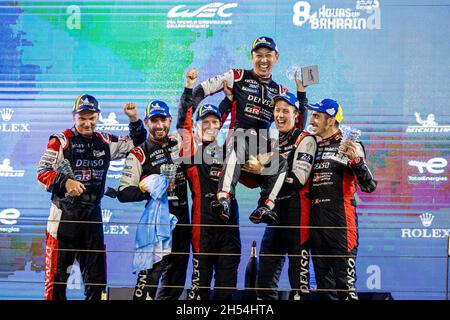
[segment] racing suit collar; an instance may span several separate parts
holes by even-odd
[[[295,131],[299,129],[295,127],[289,131],[284,133],[280,132],[279,133],[279,141],[281,142],[285,141],[285,140],[290,138]]]
[[[163,140],[159,140],[155,139],[149,135],[149,140],[158,144],[162,146],[166,146],[168,144],[169,140],[170,139],[166,136]]]
[[[342,134],[340,129],[338,129],[334,134],[326,138],[324,138],[319,142],[321,143],[325,143],[329,142],[328,143],[334,140],[335,142],[335,140],[339,140],[341,138]]]
[[[271,75],[268,77],[264,78],[259,76],[255,73],[254,69],[252,69],[251,72],[254,77],[257,78],[258,81],[261,82],[267,83],[271,81],[272,79],[272,75]]]
[[[81,133],[77,130],[75,126],[73,126],[72,129],[71,129],[75,136],[79,136],[84,139],[89,141],[92,140],[95,133],[94,131],[93,134],[89,137],[81,135]]]

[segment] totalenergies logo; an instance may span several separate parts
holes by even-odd
[[[20,232],[20,228],[13,226],[17,224],[17,220],[19,219],[21,214],[19,210],[14,208],[8,208],[1,211],[0,212],[0,233],[16,233]]]

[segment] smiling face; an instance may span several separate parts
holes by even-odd
[[[274,113],[275,124],[279,132],[286,133],[290,131],[295,127],[296,119],[298,116],[298,112],[295,107],[283,100],[279,100],[275,102]]]
[[[149,131],[151,137],[156,140],[162,140],[166,138],[171,124],[172,119],[171,117],[167,117],[160,115],[154,115],[156,116],[152,116],[149,120],[145,120],[145,123]]]
[[[262,48],[257,49],[252,52],[252,59],[253,69],[256,75],[263,78],[271,77],[273,67],[277,63],[279,54],[274,51],[270,49],[265,47],[260,47]]]
[[[208,114],[202,118],[199,124],[201,127],[201,140],[204,142],[212,142],[215,140],[218,133],[220,129],[221,123],[220,119],[215,115],[213,114]]]
[[[75,123],[75,127],[77,131],[81,136],[89,138],[91,137],[95,129],[97,120],[98,120],[99,114],[95,112],[91,111],[81,111],[83,112],[73,114],[73,119]]]
[[[311,113],[311,117],[309,123],[311,125],[313,133],[324,139],[334,134],[337,130],[336,125],[335,127],[336,120],[327,114],[314,111]]]

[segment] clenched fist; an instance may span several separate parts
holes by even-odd
[[[124,113],[129,117],[130,121],[130,122],[134,122],[138,121],[139,117],[137,115],[137,108],[135,103],[129,102],[130,103],[125,103],[123,107]]]
[[[186,88],[193,88],[194,85],[197,80],[198,76],[198,72],[197,69],[194,68],[187,71],[185,75],[186,81]]]

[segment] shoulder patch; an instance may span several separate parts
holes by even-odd
[[[112,139],[112,135],[108,133],[104,132],[95,132],[95,133],[103,142],[107,144],[111,143]]]
[[[68,147],[69,143],[68,144],[69,138],[70,138],[74,136],[72,131],[69,129],[68,129],[64,131],[63,132],[54,134],[49,137],[49,141],[50,140],[53,138],[57,138],[59,141],[61,145],[61,146],[64,150]]]
[[[234,79],[235,81],[239,81],[243,78],[244,72],[244,70],[242,69],[232,69],[233,71]]]
[[[131,153],[136,157],[141,164],[143,164],[144,163],[146,158],[143,149],[141,147],[137,147],[133,149],[129,152]]]
[[[168,137],[170,140],[174,140],[178,142],[181,138],[180,134],[176,131],[172,133],[170,133],[169,132]]]
[[[297,139],[295,143],[296,148],[301,142],[304,138],[310,136],[315,139],[315,136],[311,135],[309,132],[305,131],[303,131]]]

